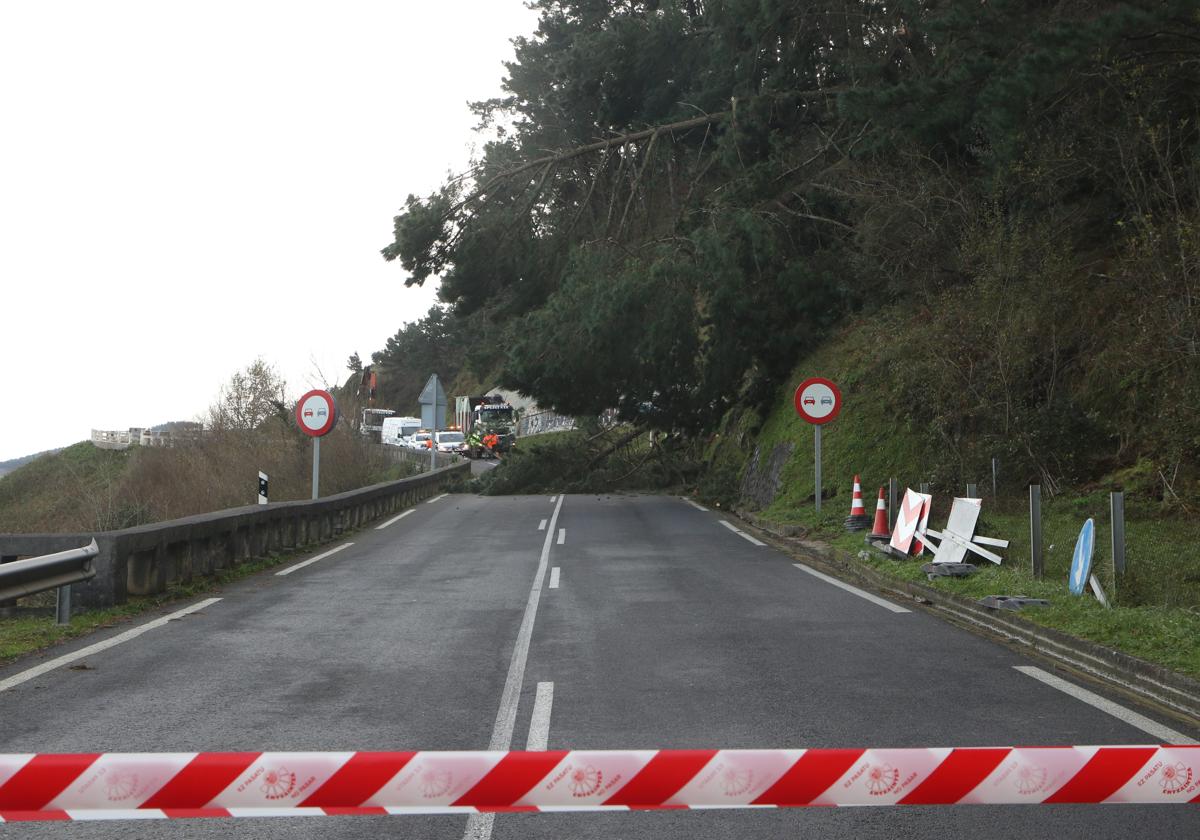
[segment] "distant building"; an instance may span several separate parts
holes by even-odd
[[[126,430],[91,430],[91,441],[98,449],[119,450],[135,445],[151,447],[172,446],[183,441],[196,440],[203,432],[202,424],[191,422],[173,422],[150,428],[132,427]]]

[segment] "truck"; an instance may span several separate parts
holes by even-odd
[[[396,412],[388,409],[372,408],[363,408],[359,428],[360,433],[378,444],[382,439],[383,424],[385,419],[394,416]]]
[[[509,451],[516,445],[517,412],[500,396],[458,396],[456,400],[456,423],[466,436],[466,456],[473,458],[494,457]],[[488,447],[484,440],[493,434],[496,438],[494,446]]]

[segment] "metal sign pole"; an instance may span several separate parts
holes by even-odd
[[[320,461],[320,447],[321,437],[313,437],[313,443],[312,495],[312,499],[315,500],[319,498],[319,483]]]
[[[1043,575],[1042,539],[1041,504],[1041,485],[1030,485],[1029,490],[1030,524],[1031,542],[1031,569],[1034,579],[1041,579]]]
[[[815,505],[815,509],[818,514],[821,510],[822,494],[821,456],[822,426],[817,423],[814,427],[814,454],[815,462],[814,467]]]
[[[1118,577],[1123,575],[1126,569],[1125,540],[1124,492],[1111,492],[1110,497],[1110,503],[1111,551],[1113,564],[1112,593],[1114,601],[1117,596],[1117,583]]]
[[[71,612],[71,588],[70,583],[57,588],[56,613],[56,624],[59,626],[65,626],[70,624]]]

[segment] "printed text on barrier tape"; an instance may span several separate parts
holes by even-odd
[[[311,815],[800,806],[1098,803],[1200,804],[1200,746],[970,748],[489,752],[397,752],[81,754],[0,754],[0,820],[24,820]]]

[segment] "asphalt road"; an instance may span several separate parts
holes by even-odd
[[[1016,744],[1138,744],[1165,740],[1015,670],[1015,666],[1047,666],[918,611],[897,612],[804,572],[785,555],[722,526],[723,516],[671,497],[596,496],[484,498],[455,494],[425,503],[381,530],[373,526],[345,537],[350,546],[283,577],[271,570],[216,593],[220,600],[126,642],[0,691],[0,752],[341,750],[581,748],[989,746]],[[1150,835],[1183,838],[1200,835],[1200,816],[1194,807],[1031,807],[889,808],[500,816],[495,819],[452,817],[373,817],[0,825],[2,837],[142,838],[635,837],[999,838],[1057,836],[1095,839]],[[548,724],[530,725],[538,685],[553,685]],[[38,664],[36,656],[0,670],[0,686]],[[1140,713],[1193,739],[1200,735],[1141,708]],[[105,638],[94,636],[46,654],[47,659]]]

